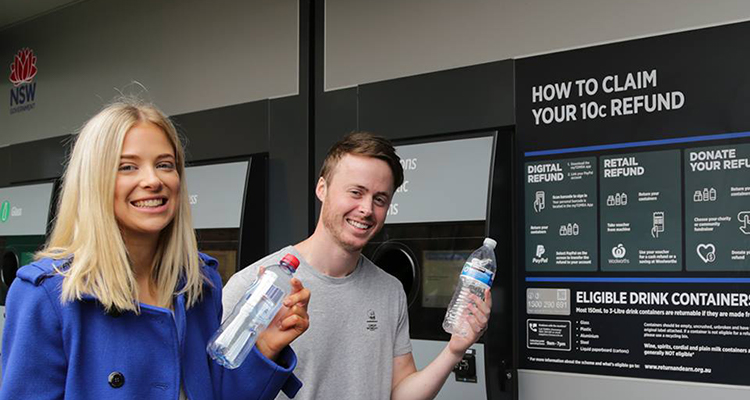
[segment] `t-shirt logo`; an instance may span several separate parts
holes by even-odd
[[[369,331],[374,331],[378,329],[378,322],[374,310],[370,309],[367,313],[366,329]]]

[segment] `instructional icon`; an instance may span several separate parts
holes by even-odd
[[[626,252],[626,248],[621,243],[616,246],[612,248],[612,255],[617,259],[621,259],[625,256]]]
[[[665,231],[665,219],[663,211],[658,211],[653,213],[653,225],[651,231],[652,237],[657,238],[659,237],[659,234]]]
[[[746,235],[750,235],[750,211],[741,211],[738,215],[738,221],[743,225],[739,227],[739,228],[742,233]]]
[[[628,197],[626,193],[618,193],[614,194],[608,195],[606,202],[606,205],[611,207],[614,206],[624,206],[628,204]]]
[[[707,244],[699,244],[696,249],[697,253],[703,262],[707,264],[715,262],[716,256],[716,251],[715,246],[711,243]]]
[[[560,226],[559,233],[560,236],[577,236],[579,233],[579,227],[577,223],[569,223]]]
[[[544,264],[548,263],[549,259],[548,257],[543,257],[546,251],[544,245],[539,244],[536,248],[536,256],[532,258],[532,262],[535,264]]]
[[[535,212],[539,213],[540,212],[545,208],[545,192],[543,191],[537,191],[535,194],[535,199],[533,205]]]
[[[546,250],[544,246],[544,245],[539,244],[541,245],[537,245],[536,252],[536,257],[539,258],[544,254]]]
[[[704,188],[701,190],[695,190],[693,200],[695,202],[703,202],[716,201],[717,197],[717,192],[715,188],[711,187],[712,188]]]

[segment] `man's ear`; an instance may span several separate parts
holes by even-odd
[[[319,201],[324,202],[325,197],[327,192],[327,184],[326,180],[322,177],[320,177],[317,183],[315,192],[317,197]]]

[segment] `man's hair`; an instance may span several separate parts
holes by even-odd
[[[184,151],[177,133],[171,121],[155,106],[133,98],[124,98],[105,107],[85,124],[78,135],[64,174],[58,206],[58,212],[51,235],[44,249],[37,253],[37,258],[70,259],[70,268],[58,270],[64,277],[62,285],[62,302],[80,300],[84,294],[94,295],[105,309],[140,311],[138,300],[138,288],[127,251],[114,212],[114,193],[121,152],[126,134],[138,123],[150,123],[156,125],[169,141],[175,153],[177,170],[181,184],[179,203],[173,220],[161,233],[151,278],[159,289],[158,305],[169,308],[176,294],[185,293],[188,307],[193,305],[201,296],[204,278],[201,270],[184,175]]]
[[[333,172],[341,159],[347,154],[377,158],[386,162],[390,168],[393,176],[394,184],[394,191],[403,183],[404,177],[402,165],[393,145],[388,139],[368,132],[351,132],[345,136],[330,148],[324,160],[320,173],[320,177],[324,178],[329,185],[332,178]]]

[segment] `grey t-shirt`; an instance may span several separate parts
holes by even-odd
[[[380,269],[362,255],[356,268],[348,277],[334,278],[320,273],[309,265],[293,246],[288,246],[264,258],[235,274],[226,285],[223,296],[224,315],[228,315],[256,277],[258,267],[276,264],[287,252],[294,255],[301,261],[295,276],[312,292],[308,310],[310,321],[310,328],[291,344],[298,356],[298,364],[294,372],[304,385],[294,400],[323,399],[327,400],[352,399],[362,400],[371,399],[385,400],[390,399],[393,357],[411,353],[406,297],[401,283],[394,277]],[[288,399],[280,394],[277,399]]]

